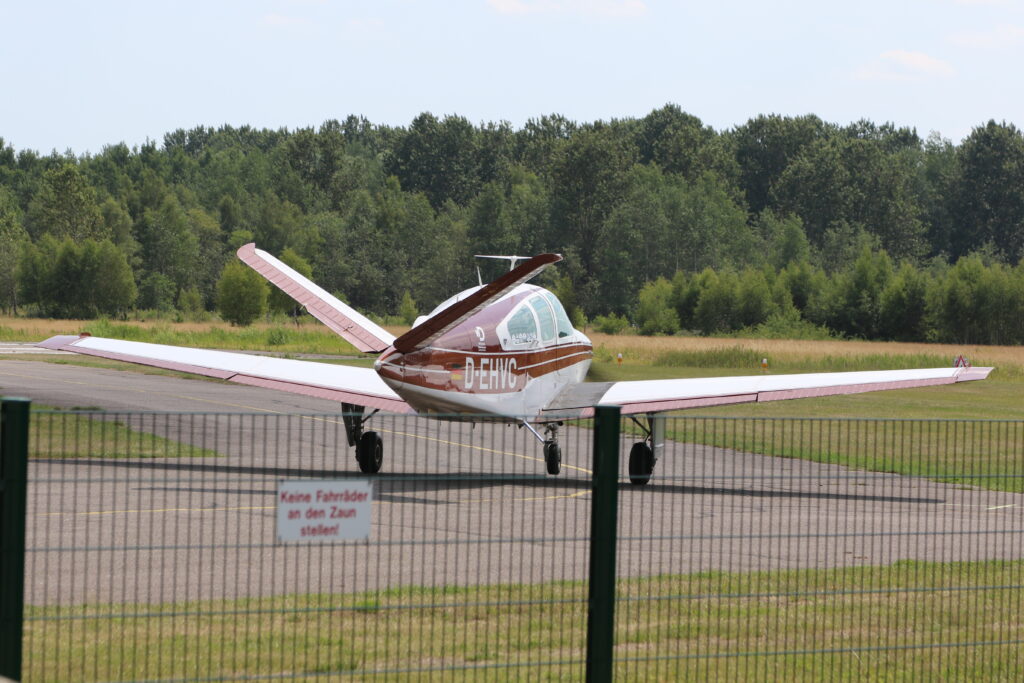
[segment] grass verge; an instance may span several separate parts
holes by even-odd
[[[220,455],[215,451],[158,434],[173,434],[181,428],[177,416],[162,414],[146,414],[104,413],[92,408],[64,411],[33,405],[30,420],[29,458],[173,458],[212,457]]]

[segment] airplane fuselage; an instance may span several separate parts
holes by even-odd
[[[502,416],[529,416],[537,414],[566,386],[584,381],[593,356],[591,342],[584,334],[573,328],[561,305],[550,291],[531,285],[521,285],[438,338],[428,346],[406,354],[389,347],[379,358],[374,367],[382,379],[418,412],[431,414],[468,413]],[[472,288],[440,305],[438,311],[476,291]]]

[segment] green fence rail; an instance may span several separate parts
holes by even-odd
[[[23,399],[4,398],[0,404],[0,677],[21,681],[23,603],[24,599],[27,462],[30,401]]]
[[[541,445],[529,431],[512,425],[375,415],[369,424],[384,438],[385,464],[379,475],[360,474],[340,415],[193,414],[33,411],[29,442],[23,673],[27,681],[323,679],[407,678],[653,680],[726,678],[751,680],[944,678],[1014,680],[1024,673],[1024,421],[734,419],[686,416],[631,420],[603,408],[592,423],[568,423],[560,430],[562,472],[548,476]],[[373,493],[368,535],[340,540],[282,538],[279,521],[286,482],[365,482]],[[638,476],[620,453],[639,452],[653,439],[654,474]],[[331,525],[307,510],[310,528]]]

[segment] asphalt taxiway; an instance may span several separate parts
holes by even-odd
[[[545,475],[540,445],[528,431],[510,426],[375,415],[369,426],[385,436],[385,468],[377,476],[360,475],[344,436],[336,403],[222,382],[33,361],[5,360],[0,361],[0,392],[56,407],[114,411],[95,420],[118,421],[135,429],[201,448],[203,455],[139,458],[96,450],[77,458],[35,458],[30,465],[27,597],[29,604],[138,603],[296,593],[353,592],[411,585],[526,583],[585,578],[589,555],[591,431],[567,426],[562,430],[563,472],[557,477]],[[626,484],[625,463],[630,444],[624,436],[618,531],[620,574],[635,576],[715,570],[735,571],[887,564],[904,558],[949,561],[1020,557],[1024,547],[1024,495],[933,482],[922,478],[870,472],[685,443],[669,443],[648,487]],[[374,487],[373,522],[369,540],[331,544],[281,544],[276,537],[276,493],[282,479],[370,478]]]

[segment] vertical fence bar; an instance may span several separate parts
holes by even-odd
[[[595,422],[591,522],[586,680],[593,682],[608,682],[612,681],[616,563],[620,418],[622,410],[617,406],[598,406],[595,411]]]
[[[0,676],[16,681],[21,681],[24,593],[26,497],[29,414],[30,400],[24,399],[4,398],[0,407],[0,516],[0,618]]]

